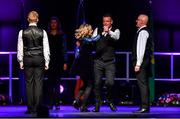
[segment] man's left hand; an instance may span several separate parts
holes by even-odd
[[[109,27],[107,26],[102,27],[104,28],[104,32],[108,32],[109,31]]]
[[[48,70],[49,68],[49,66],[47,65],[45,65],[45,70]]]
[[[140,66],[138,66],[136,65],[134,69],[135,72],[139,72],[140,70]]]

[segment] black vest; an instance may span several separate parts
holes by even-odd
[[[42,55],[43,53],[43,30],[38,28],[37,26],[29,26],[27,29],[23,30],[23,41],[24,49],[24,53],[25,57],[27,55]]]
[[[154,41],[153,43],[152,35],[148,28],[146,27],[145,27],[141,29],[136,33],[134,42],[133,46],[132,57],[133,62],[133,66],[135,66],[137,61],[137,52],[136,54],[137,48],[137,41],[139,33],[143,30],[147,31],[149,33],[149,37],[148,37],[145,49],[145,51],[142,64],[141,66],[148,65],[150,65],[145,63],[150,63],[150,58],[152,54],[153,56]],[[149,60],[148,61],[148,62],[145,61]]]
[[[96,52],[95,59],[99,59],[105,61],[111,61],[115,59],[115,40],[113,38],[112,39],[108,33],[106,36],[102,35],[102,34],[103,30],[102,29],[98,29],[98,34],[100,34],[101,36],[101,38],[97,41],[96,46]],[[114,31],[115,29],[113,28],[110,30]]]

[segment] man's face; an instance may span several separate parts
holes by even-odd
[[[111,18],[112,17],[103,17],[103,26],[105,26],[109,28],[110,28],[113,22]]]
[[[143,24],[142,17],[140,15],[136,20],[136,27],[140,28]]]
[[[58,22],[55,20],[51,20],[50,26],[52,30],[58,29]]]

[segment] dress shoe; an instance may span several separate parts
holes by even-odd
[[[148,113],[150,110],[146,108],[142,108],[138,110],[133,113]]]
[[[86,106],[81,106],[80,109],[81,112],[90,112],[87,108]]]
[[[79,110],[80,106],[80,102],[78,100],[74,100],[72,105],[73,105],[75,109]]]
[[[112,111],[116,112],[117,110],[116,105],[115,107],[114,103],[109,103],[109,106]]]

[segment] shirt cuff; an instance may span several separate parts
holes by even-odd
[[[112,30],[109,30],[109,33],[110,35],[114,33],[113,32]]]
[[[23,61],[20,61],[19,64],[22,65],[23,65]]]
[[[137,61],[136,64],[136,66],[141,66],[141,62],[139,61]]]
[[[45,62],[45,66],[49,66],[49,62]]]

